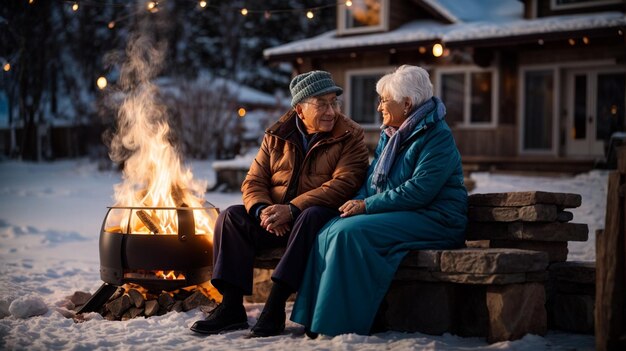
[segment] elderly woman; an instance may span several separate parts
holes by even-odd
[[[308,336],[314,337],[319,333],[332,336],[347,333],[367,334],[371,332],[377,310],[387,291],[398,266],[409,250],[457,248],[463,246],[467,207],[467,194],[463,181],[461,158],[450,129],[444,120],[445,105],[433,95],[428,73],[420,67],[403,65],[394,72],[386,75],[377,82],[376,89],[380,97],[378,108],[383,117],[382,131],[373,161],[368,170],[368,176],[357,196],[340,207],[340,216],[330,221],[321,230],[309,257],[307,268],[290,319],[304,326]]]

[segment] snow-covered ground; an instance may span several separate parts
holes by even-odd
[[[59,302],[78,290],[94,292],[102,284],[99,275],[98,240],[101,223],[107,206],[112,205],[113,185],[121,181],[117,172],[97,172],[97,164],[84,160],[36,164],[10,161],[0,163],[0,350],[39,350],[154,350],[238,350],[243,349],[266,350],[284,349],[295,350],[432,350],[436,349],[455,350],[481,349],[550,350],[594,349],[594,340],[592,336],[550,331],[546,337],[528,335],[520,340],[489,345],[481,338],[463,338],[452,335],[434,336],[417,333],[412,334],[389,332],[372,336],[343,335],[332,338],[322,337],[312,340],[305,337],[300,326],[288,321],[285,335],[258,339],[245,339],[246,331],[206,337],[188,331],[193,322],[204,317],[201,311],[171,312],[162,316],[119,322],[106,321],[96,313],[88,315],[87,321],[78,324],[57,312]],[[529,177],[480,173],[472,175],[477,183],[476,192],[539,190],[580,193],[583,197],[582,207],[574,210],[574,222],[588,223],[590,227],[590,241],[583,243],[570,243],[569,260],[595,260],[594,230],[603,226],[605,209],[607,172],[595,171],[580,176],[557,178]],[[206,199],[221,209],[241,201],[240,193],[206,193]],[[192,162],[195,177],[214,181],[215,177],[209,162]],[[247,304],[250,325],[255,322],[262,306],[258,304]],[[42,316],[19,318],[37,310],[48,310]]]

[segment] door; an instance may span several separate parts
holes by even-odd
[[[567,106],[568,123],[567,152],[569,156],[575,156],[599,158],[605,156],[605,149],[608,145],[609,139],[614,132],[625,130],[626,68],[619,68],[573,70],[568,73],[566,86],[568,99]]]

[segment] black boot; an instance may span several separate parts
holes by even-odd
[[[226,287],[223,292],[224,299],[220,305],[210,312],[208,316],[203,320],[195,322],[190,329],[195,332],[205,334],[216,334],[229,331],[244,329],[248,329],[247,316],[246,311],[243,305],[243,295],[239,289],[235,287]]]
[[[258,319],[257,323],[251,329],[250,337],[268,337],[283,334],[285,327],[285,321],[286,317],[285,308],[286,301],[293,292],[289,287],[282,283],[278,282],[274,282],[272,289],[262,312]]]

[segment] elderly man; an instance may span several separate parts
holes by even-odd
[[[195,322],[191,329],[197,333],[210,334],[248,328],[247,317],[243,302],[243,294],[252,294],[253,265],[255,256],[260,248],[287,247],[272,276],[273,286],[263,311],[252,329],[251,337],[261,337],[281,334],[285,327],[285,304],[289,296],[299,288],[309,253],[318,232],[327,221],[339,214],[338,207],[354,195],[363,181],[368,164],[368,154],[364,141],[363,130],[354,122],[339,112],[340,103],[336,98],[344,91],[333,82],[330,73],[323,71],[313,71],[296,76],[290,83],[293,108],[267,129],[260,149],[242,185],[244,205],[231,206],[219,215],[214,235],[214,263],[212,283],[223,296],[223,302],[204,320]]]

